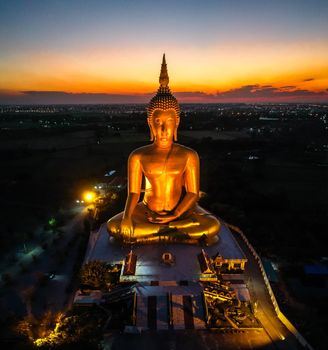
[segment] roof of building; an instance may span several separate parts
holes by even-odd
[[[269,280],[269,281],[274,282],[278,282],[278,276],[276,272],[273,268],[272,264],[270,260],[265,258],[262,258],[261,260],[265,271]]]
[[[318,275],[327,276],[328,274],[328,268],[326,265],[322,264],[308,264],[304,265],[304,273],[307,274]]]
[[[75,293],[74,300],[74,304],[99,304],[102,300],[102,292],[99,290],[95,290],[88,293],[83,293],[79,290]]]

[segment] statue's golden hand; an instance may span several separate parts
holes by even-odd
[[[170,215],[163,215],[151,216],[147,219],[151,222],[154,223],[163,224],[168,223],[176,219],[177,217],[178,216],[168,214]]]
[[[131,218],[123,218],[121,224],[121,234],[125,237],[129,237],[133,235],[133,224]]]

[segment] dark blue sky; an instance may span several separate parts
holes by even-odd
[[[148,93],[156,88],[160,57],[164,51],[167,55],[172,84],[177,91],[205,91],[211,93],[254,84],[272,84],[276,87],[290,85],[303,89],[321,91],[328,87],[328,0],[260,0],[173,1],[121,0],[89,0],[85,1],[69,0],[0,0],[0,93],[26,90],[110,93]],[[305,79],[312,79],[305,85]]]

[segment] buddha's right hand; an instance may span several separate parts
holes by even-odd
[[[122,236],[126,239],[130,239],[130,238],[133,234],[133,224],[131,218],[123,218],[121,224],[121,232]]]

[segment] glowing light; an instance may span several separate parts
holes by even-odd
[[[326,72],[328,50],[326,42],[302,42],[286,45],[279,43],[273,43],[259,42],[251,46],[242,42],[236,42],[233,46],[225,44],[215,44],[205,49],[193,48],[178,49],[174,47],[169,48],[170,56],[170,74],[172,78],[172,90],[176,92],[194,91],[209,94],[214,94],[243,86],[257,84],[278,87],[290,85],[298,89],[317,91],[326,90],[328,79]],[[155,57],[159,56],[160,52],[154,52],[150,58],[147,47],[134,52],[134,59],[130,61],[130,56],[124,52],[117,53],[112,50],[94,49],[89,52],[77,51],[72,57],[59,52],[50,52],[46,55],[41,55],[37,52],[28,52],[13,59],[6,58],[2,60],[0,88],[10,91],[16,95],[25,90],[46,91],[64,91],[74,93],[95,93],[128,94],[134,95],[153,93],[157,87],[154,77],[157,77],[158,66]],[[194,98],[201,100],[205,98],[202,94],[194,94]],[[304,47],[312,48],[305,52]],[[241,56],[244,64],[240,65]],[[56,72],[56,80],[53,73]]]
[[[57,223],[56,219],[55,218],[51,218],[48,220],[48,224],[51,226],[55,226]]]
[[[84,196],[84,199],[85,201],[90,203],[90,202],[94,201],[95,197],[95,193],[93,192],[85,192],[83,198]]]

